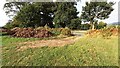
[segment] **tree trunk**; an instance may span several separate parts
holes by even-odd
[[[92,30],[96,29],[95,28],[94,24],[92,24]]]
[[[95,29],[94,22],[92,21],[90,21],[91,27],[92,25],[91,29],[94,30]]]

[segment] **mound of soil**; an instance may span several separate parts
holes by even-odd
[[[52,36],[52,33],[44,29],[40,29],[42,30],[34,30],[34,34],[35,32],[34,36],[35,38],[48,37]]]
[[[119,29],[117,28],[104,28],[106,29],[93,30],[88,31],[87,34],[88,35],[92,36],[95,35],[100,35],[107,34],[111,34],[111,36],[118,36],[119,32]]]
[[[31,38],[29,37],[39,38],[48,37],[52,36],[52,32],[51,34],[48,30],[43,29],[39,29],[38,31],[38,29],[28,28],[21,28],[15,27],[17,28],[14,28],[7,32],[12,36],[15,37],[16,37]]]
[[[110,29],[110,32],[113,34],[111,35],[116,35],[116,37],[119,33],[118,29],[116,28],[112,28],[114,29]]]
[[[7,32],[9,30],[5,28],[0,28],[0,32]]]

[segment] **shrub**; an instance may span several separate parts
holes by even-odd
[[[69,23],[69,28],[72,29],[80,29],[81,22],[80,18],[76,18],[78,19],[72,19],[70,25]]]
[[[90,29],[91,25],[87,23],[85,24],[81,24],[80,27],[81,30],[86,30]]]
[[[96,29],[100,29],[106,27],[107,25],[107,23],[100,21],[102,22],[98,22],[100,23],[96,25]]]
[[[69,36],[71,35],[71,30],[68,28],[64,28],[63,30],[62,28],[61,34]]]
[[[12,29],[13,28],[18,26],[12,23],[13,22],[8,22],[4,27],[8,29]]]
[[[71,30],[68,28],[53,28],[49,30],[50,32],[56,36],[61,34],[64,35],[70,36],[71,34]]]
[[[49,30],[49,31],[55,35],[55,36],[60,35],[63,28],[53,28]]]

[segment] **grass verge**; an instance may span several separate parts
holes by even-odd
[[[89,38],[85,37],[80,39],[73,44],[72,45],[68,45],[61,47],[49,47],[47,46],[39,48],[33,48],[35,49],[30,48],[26,50],[22,51],[17,51],[17,48],[15,47],[19,46],[15,43],[19,42],[30,41],[38,40],[40,39],[30,38],[32,39],[22,38],[14,38],[6,36],[0,37],[4,40],[2,40],[2,65],[5,66],[38,66],[44,66],[42,65],[51,66],[70,66],[118,66],[118,37],[113,37],[110,39],[104,39],[99,37],[97,38]]]

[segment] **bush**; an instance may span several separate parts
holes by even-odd
[[[8,22],[4,27],[8,29],[12,29],[13,28],[18,26],[12,23],[13,22]]]
[[[72,29],[80,29],[81,22],[80,18],[76,18],[78,19],[72,19],[70,25],[69,23],[69,28]]]
[[[100,23],[95,26],[97,28],[95,29],[100,29],[106,27],[107,25],[107,23],[100,21],[102,22],[98,22]]]
[[[68,28],[53,28],[48,30],[50,31],[50,32],[56,36],[61,34],[64,35],[70,36],[71,34],[71,30]]]
[[[49,30],[49,31],[55,35],[55,36],[60,35],[63,28],[53,28]]]
[[[69,36],[71,35],[71,30],[68,28],[64,28],[63,30],[62,28],[61,34]]]
[[[80,29],[83,30],[89,30],[91,25],[87,23],[88,24],[81,24]]]

